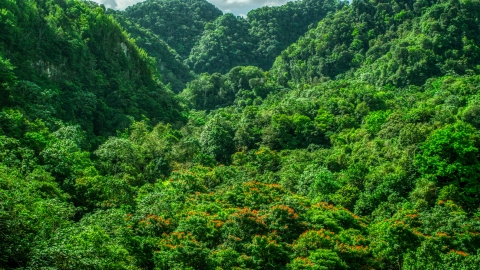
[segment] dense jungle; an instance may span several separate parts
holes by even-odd
[[[309,270],[354,269],[480,270],[480,0],[296,0],[281,6],[256,8],[243,17],[224,12],[205,0],[147,0],[119,11],[89,1],[75,0],[0,0],[0,269],[177,269],[252,269]]]

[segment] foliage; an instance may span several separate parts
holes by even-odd
[[[458,1],[409,2],[395,1],[354,1],[351,7],[330,15],[319,24],[317,28],[312,29],[297,42],[281,53],[273,68],[280,79],[286,75],[295,82],[315,82],[338,77],[360,78],[376,85],[389,84],[402,87],[409,85],[422,85],[430,77],[451,74],[470,74],[475,71],[478,65],[478,46],[477,25],[472,20],[478,16],[478,2],[474,1],[462,3]]]
[[[78,124],[86,131],[89,138],[112,135],[130,125],[133,119],[139,120],[146,117],[155,122],[180,119],[180,109],[172,95],[159,80],[158,73],[151,63],[147,55],[130,40],[116,21],[99,6],[77,1],[25,1],[5,1],[0,4],[3,28],[0,43],[2,87],[2,105],[17,108],[26,112],[31,119],[41,118],[52,127],[59,120],[73,124]]]
[[[0,1],[0,229],[0,269],[476,269],[480,268],[479,157],[479,97],[480,85],[478,45],[479,1],[355,1],[350,4],[302,0],[281,7],[253,10],[246,19],[223,15],[203,1],[148,1],[126,11],[106,15],[102,5],[74,0],[42,1]],[[189,27],[174,33],[177,46],[186,37],[199,40],[189,60],[205,60],[198,72],[208,68],[209,55],[216,53],[232,62],[209,62],[222,72],[189,77],[187,68],[151,27],[162,18],[145,17],[145,26],[124,14],[133,13],[141,21],[144,6],[172,17],[171,24],[189,23]],[[319,24],[279,54],[272,70],[262,69],[279,47],[259,51],[269,57],[245,59],[234,57],[259,55],[254,43],[263,38],[286,43],[306,29],[308,18],[295,18],[294,14],[318,14]],[[152,46],[158,65],[129,38],[114,18],[136,37],[140,46]],[[286,38],[283,30],[290,20],[296,24],[295,34]],[[210,50],[205,40],[226,42],[219,50]],[[270,33],[246,31],[254,24]],[[163,82],[177,90],[187,85],[176,97]],[[262,15],[278,21],[264,26]],[[170,63],[164,71],[155,69],[161,63]],[[265,62],[250,65],[251,59]]]
[[[207,72],[211,73],[215,72],[226,73],[230,68],[255,63],[255,59],[256,55],[251,53],[254,49],[254,43],[248,32],[249,26],[247,20],[240,17],[236,17],[232,14],[228,13],[221,16],[211,23],[207,24],[198,43],[192,49],[186,62],[196,73]]]
[[[241,106],[253,105],[255,103],[261,102],[261,99],[266,97],[268,93],[279,91],[281,88],[272,81],[268,73],[264,72],[260,68],[252,66],[239,66],[230,70],[227,74],[223,75],[219,73],[208,74],[204,73],[198,78],[188,83],[186,88],[179,95],[183,97],[190,107],[200,110],[211,110],[228,106],[235,103]]]
[[[207,72],[212,73],[216,72],[225,73],[237,66],[254,65],[264,69],[269,69],[280,52],[294,42],[310,28],[315,25],[330,12],[340,9],[345,3],[337,1],[300,0],[302,1],[292,1],[280,7],[262,7],[249,12],[246,18],[236,17],[231,14],[224,14],[211,23],[207,23],[199,41],[192,49],[186,62],[197,73]]]
[[[198,42],[206,24],[212,22],[223,14],[220,10],[206,0],[154,0],[142,2],[127,8],[124,14],[126,18],[146,29],[148,29],[163,40],[181,56],[186,59],[194,45]]]
[[[180,56],[170,46],[151,30],[129,20],[123,12],[110,10],[106,13],[111,13],[120,24],[128,33],[130,37],[135,39],[136,44],[147,52],[149,56],[154,57],[156,61],[158,70],[161,75],[162,82],[167,85],[169,84],[174,92],[178,93],[185,88],[185,84],[193,79],[193,76],[190,70],[182,61]]]

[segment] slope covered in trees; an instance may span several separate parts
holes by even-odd
[[[164,87],[153,63],[100,7],[72,0],[36,1],[19,0],[0,3],[1,50],[0,65],[0,227],[0,269],[388,269],[480,269],[480,131],[480,103],[479,34],[480,1],[354,1],[328,16],[280,54],[269,71],[256,66],[237,66],[227,72],[198,75],[175,99]],[[100,105],[92,109],[96,114],[66,114],[67,109],[80,103],[83,91],[95,96]],[[108,109],[129,120],[119,125],[109,125]],[[131,35],[153,40],[157,37],[134,25]],[[227,14],[215,22],[238,24],[239,19]],[[102,123],[101,131],[91,130],[87,120]],[[34,65],[46,59],[54,64],[43,70]],[[95,68],[79,73],[84,58]],[[126,44],[129,54],[122,59],[124,46],[115,46],[120,41]],[[113,97],[99,95],[98,89],[115,93]],[[108,98],[121,97],[124,103]],[[151,102],[153,110],[141,102]],[[66,97],[79,98],[73,102]]]
[[[212,23],[207,24],[203,33],[198,43],[193,48],[186,62],[195,73],[211,72],[209,73],[218,72],[225,73],[233,67],[241,65],[247,65],[255,61],[256,56],[253,52],[255,47],[255,42],[249,34],[249,25],[247,21],[240,17],[236,17],[232,14],[226,14],[221,16]]]
[[[115,20],[105,14],[103,8],[73,1],[9,1],[1,2],[2,18],[0,44],[2,71],[7,79],[1,82],[4,88],[2,102],[4,106],[19,110],[34,120],[38,118],[45,120],[50,125],[54,125],[57,120],[80,125],[89,137],[113,135],[117,130],[127,128],[134,119],[142,119],[142,114],[155,122],[179,119],[179,110],[172,95],[159,80],[158,73],[145,52],[137,47],[126,35]]]
[[[376,1],[359,1],[353,3],[352,7],[330,15],[295,44],[291,46],[281,54],[273,69],[278,76],[296,83],[309,83],[338,77],[359,78],[379,86],[388,84],[403,87],[410,85],[423,85],[428,78],[449,74],[472,74],[478,72],[479,51],[478,46],[480,40],[478,19],[479,13],[476,1],[450,1],[440,2],[432,6],[433,1],[394,1],[390,2]]]
[[[224,14],[205,0],[186,1],[172,0],[149,0],[130,7],[123,12],[115,12],[121,22],[129,20],[156,35],[176,50],[190,68],[198,74],[205,72],[213,73],[217,72],[226,73],[233,67],[243,65],[254,65],[265,69],[269,69],[280,52],[286,48],[306,32],[310,27],[314,26],[329,13],[342,8],[346,2],[334,0],[305,0],[289,2],[285,5],[278,7],[264,7],[250,11],[246,18],[238,17],[231,14]],[[138,44],[151,55],[157,58],[162,56],[157,51],[162,49],[152,47],[143,41]],[[132,23],[121,23],[128,31]],[[147,42],[154,44],[158,42]],[[142,35],[142,39],[147,35]]]
[[[152,0],[150,1],[140,2],[133,6],[129,7],[125,10],[125,17],[145,28],[150,30],[161,38],[181,56],[187,58],[192,48],[198,41],[204,30],[205,25],[222,15],[221,11],[213,5],[205,0]]]
[[[250,11],[246,18],[235,17],[231,14],[226,14],[220,17],[212,23],[207,25],[199,41],[193,48],[186,62],[197,73],[207,72],[212,73],[216,72],[227,73],[232,67],[243,65],[254,65],[264,69],[269,69],[278,55],[307,31],[309,27],[314,26],[329,13],[341,8],[345,3],[340,1],[332,0],[303,0],[289,2],[285,5],[277,7],[264,7]]]
[[[186,85],[186,83],[194,79],[194,76],[187,65],[183,63],[182,58],[178,55],[176,51],[171,48],[157,35],[153,33],[150,29],[144,28],[126,18],[125,14],[122,12],[109,9],[108,13],[113,15],[114,17],[127,32],[130,37],[134,38],[136,44],[147,52],[149,56],[154,58],[157,63],[157,68],[161,75],[163,84],[170,84],[173,91],[177,93],[184,89]]]
[[[272,7],[268,6],[253,10],[249,12],[247,18],[251,25],[250,32],[258,41],[256,52],[260,59],[256,65],[264,69],[270,69],[275,59],[283,50],[296,41],[301,36],[305,34],[310,27],[315,27],[328,13],[337,11],[343,7],[346,3],[345,1],[329,0],[320,1],[316,0],[289,1],[284,6]]]

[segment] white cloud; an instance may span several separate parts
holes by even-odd
[[[277,6],[282,5],[288,2],[290,0],[207,0],[216,6],[220,9],[225,13],[232,13],[239,16],[247,14],[250,10],[264,6]],[[123,10],[127,7],[142,1],[143,0],[93,0],[99,3],[103,4],[108,8]]]
[[[220,9],[225,13],[229,12],[236,15],[240,15],[247,14],[250,10],[264,6],[277,6],[282,5],[288,2],[290,0],[208,0]]]
[[[92,0],[94,1],[104,5],[108,8],[123,10],[129,6],[133,5],[139,2],[142,2],[142,0]]]

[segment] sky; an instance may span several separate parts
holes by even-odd
[[[225,13],[232,13],[238,16],[245,16],[250,10],[264,6],[280,6],[291,0],[206,0],[213,4]],[[108,8],[123,10],[127,7],[132,5],[143,0],[93,0],[103,4]]]

